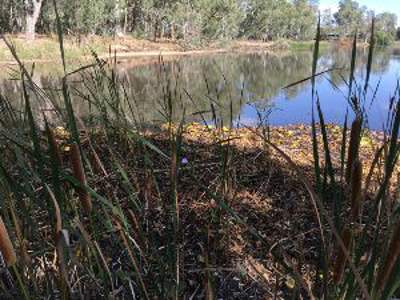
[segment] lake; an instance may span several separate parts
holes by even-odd
[[[299,50],[279,53],[223,54],[189,57],[169,58],[161,65],[153,61],[141,64],[136,60],[119,60],[116,71],[125,88],[121,90],[127,100],[122,105],[124,110],[132,112],[133,107],[135,118],[141,122],[148,124],[164,122],[163,115],[169,97],[174,104],[175,119],[180,120],[185,113],[185,121],[211,121],[213,109],[219,121],[227,125],[232,121],[236,125],[256,125],[262,120],[272,125],[305,124],[311,122],[311,83],[308,81],[286,89],[283,87],[311,76],[312,51]],[[342,124],[347,108],[347,83],[349,75],[351,49],[331,49],[323,51],[319,60],[319,70],[336,69],[317,78],[316,86],[326,122]],[[389,102],[395,91],[400,75],[400,51],[394,49],[376,50],[373,64],[370,85],[364,104],[369,116],[368,122],[370,129],[381,130],[386,117]],[[73,88],[71,92],[76,112],[82,116],[86,116],[89,109],[85,97],[88,87],[94,91],[107,94],[108,84],[93,83],[93,76],[90,81],[87,75],[71,77]],[[33,78],[38,85],[60,98],[59,88],[60,84],[58,76],[42,70],[38,67]],[[362,89],[366,72],[368,50],[358,50],[356,70],[356,89]],[[0,85],[0,90],[11,99],[13,103],[19,103],[20,95],[19,83],[4,77],[4,72]],[[50,109],[50,103],[32,103],[38,113],[40,109]]]

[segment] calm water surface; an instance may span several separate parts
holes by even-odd
[[[220,121],[228,125],[231,118],[237,124],[256,125],[259,121],[260,115],[273,125],[280,125],[310,123],[311,117],[311,89],[310,82],[305,82],[287,89],[282,89],[287,85],[307,77],[311,75],[312,51],[298,51],[285,53],[267,54],[223,54],[201,57],[184,57],[165,62],[163,67],[153,62],[143,66],[137,66],[137,61],[121,61],[118,65],[118,73],[124,83],[128,103],[123,104],[125,110],[134,107],[135,117],[146,123],[163,122],[162,110],[165,105],[166,96],[171,96],[175,106],[175,116],[178,120],[185,111],[185,119],[189,121],[202,120],[197,112],[203,112],[204,119],[212,120],[211,103]],[[346,97],[347,93],[346,82],[349,76],[350,56],[351,50],[337,50],[333,49],[322,53],[319,62],[320,71],[332,68],[339,69],[320,76],[317,81],[317,90],[327,122],[342,124],[345,113],[348,108]],[[394,95],[397,83],[400,77],[400,52],[393,49],[375,52],[369,91],[364,104],[369,114],[369,125],[371,129],[381,129],[386,116],[390,98]],[[107,88],[91,85],[88,79],[75,78],[73,94],[75,110],[82,115],[87,114],[88,108],[87,103],[81,96],[87,92],[83,86],[83,81],[97,90]],[[50,75],[46,72],[36,72],[35,80],[39,86],[48,89],[57,89],[60,83],[56,75]],[[357,85],[362,86],[366,71],[367,51],[358,51],[356,74]],[[0,88],[5,95],[19,99],[18,82],[1,79]],[[40,103],[35,109],[48,109],[49,104]],[[375,100],[370,103],[375,93]]]

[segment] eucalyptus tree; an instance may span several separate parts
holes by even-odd
[[[384,12],[382,13],[377,15],[376,18],[376,28],[378,31],[382,31],[387,33],[394,37],[396,36],[396,32],[397,28],[396,29],[397,21],[397,15],[394,13]]]
[[[31,40],[35,39],[36,27],[37,22],[38,22],[41,11],[43,0],[25,0],[26,21],[26,25],[25,29],[26,37],[27,39]]]
[[[339,7],[338,11],[334,16],[339,29],[342,36],[348,36],[353,34],[357,30],[363,27],[364,18],[367,8],[363,6],[363,8],[357,1],[349,0],[341,0],[339,3]]]
[[[21,31],[24,25],[23,22],[25,17],[24,14],[24,7],[25,5],[24,0],[15,0],[11,1],[0,1],[0,32],[17,32]]]
[[[207,37],[213,39],[227,39],[236,38],[239,32],[240,21],[244,19],[244,13],[241,9],[238,0],[198,0],[199,3],[200,13],[202,17],[202,34]]]
[[[326,9],[321,12],[321,28],[324,35],[327,35],[336,33],[337,29],[334,17],[334,15],[331,9]]]
[[[316,21],[317,9],[317,4],[315,1],[303,0],[249,0],[245,6],[246,16],[242,23],[241,34],[251,38],[269,40],[283,38],[306,39],[312,35],[314,26]]]
[[[315,2],[310,1],[306,0],[293,0],[293,6],[292,10],[294,11],[294,15],[291,16],[292,22],[294,24],[293,29],[290,33],[291,33],[293,38],[298,39],[311,39],[314,35],[314,31],[315,25],[317,21],[317,15],[318,7]]]

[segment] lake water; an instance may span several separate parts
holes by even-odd
[[[211,104],[219,120],[228,125],[230,120],[239,125],[256,125],[261,115],[272,125],[280,125],[310,123],[311,117],[311,83],[308,81],[287,89],[282,88],[310,76],[312,61],[312,50],[269,54],[223,54],[169,59],[161,66],[155,62],[138,66],[137,61],[120,61],[117,68],[118,75],[124,83],[127,101],[131,104],[123,104],[127,111],[129,106],[137,112],[136,117],[146,123],[162,122],[167,98],[171,97],[174,104],[175,118],[180,119],[185,112],[185,121],[203,121],[198,112],[203,112],[204,119],[212,120]],[[316,85],[322,108],[327,122],[342,124],[347,108],[347,91],[346,82],[349,76],[351,50],[342,50],[333,49],[322,52],[319,62],[319,71],[332,68],[339,69],[318,77]],[[368,112],[370,129],[380,130],[386,118],[389,101],[395,91],[400,75],[400,52],[393,49],[388,49],[375,52],[369,90],[365,103]],[[74,78],[72,94],[74,99],[75,110],[83,116],[88,112],[87,102],[82,99],[82,94],[88,94],[82,84],[83,78]],[[48,89],[59,89],[59,81],[56,75],[49,75],[44,72],[36,72],[35,80],[39,86]],[[359,50],[356,69],[357,85],[361,87],[366,74],[367,50]],[[4,78],[0,84],[1,91],[10,97],[20,98],[18,83]],[[89,84],[94,90],[98,90],[99,86]],[[378,84],[374,102],[370,104]]]

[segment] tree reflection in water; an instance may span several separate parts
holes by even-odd
[[[116,68],[124,87],[121,92],[125,93],[130,103],[121,103],[122,109],[127,111],[134,107],[138,119],[145,123],[162,122],[161,107],[166,96],[169,92],[175,106],[175,118],[179,119],[185,110],[187,121],[200,120],[200,116],[192,114],[201,111],[209,111],[211,102],[226,125],[232,111],[234,120],[240,115],[248,120],[256,117],[254,113],[246,115],[246,104],[252,104],[255,109],[265,109],[277,103],[286,103],[282,106],[289,107],[282,118],[276,117],[277,123],[294,123],[298,121],[290,116],[290,103],[299,101],[299,97],[308,98],[309,83],[305,82],[287,89],[281,89],[287,85],[307,77],[311,75],[312,51],[297,51],[281,53],[221,54],[210,56],[177,58],[165,62],[161,65],[153,61],[146,65],[138,66],[137,61],[121,61]],[[341,70],[328,73],[317,80],[317,87],[321,98],[332,96],[333,86],[344,87],[350,63],[350,50],[332,50],[323,51],[320,58],[319,67],[323,70],[334,67]],[[100,88],[103,94],[107,95],[108,86],[88,78],[87,74],[74,77],[71,92],[76,113],[84,117],[90,109],[84,98],[89,88],[98,92]],[[44,72],[37,71],[35,77],[36,84],[50,92],[52,101],[47,103],[33,101],[34,110],[39,115],[41,109],[49,110],[54,103],[61,106],[60,81],[58,77]],[[377,51],[372,69],[373,76],[392,82],[397,75],[392,70],[394,65],[400,63],[394,51]],[[16,107],[20,104],[21,95],[20,82],[2,78],[0,86],[1,93],[7,96]],[[358,77],[364,76],[368,50],[359,50],[356,71]],[[303,104],[303,110],[310,109],[309,100]],[[329,121],[329,106],[326,114]],[[210,112],[206,117],[211,118]]]

